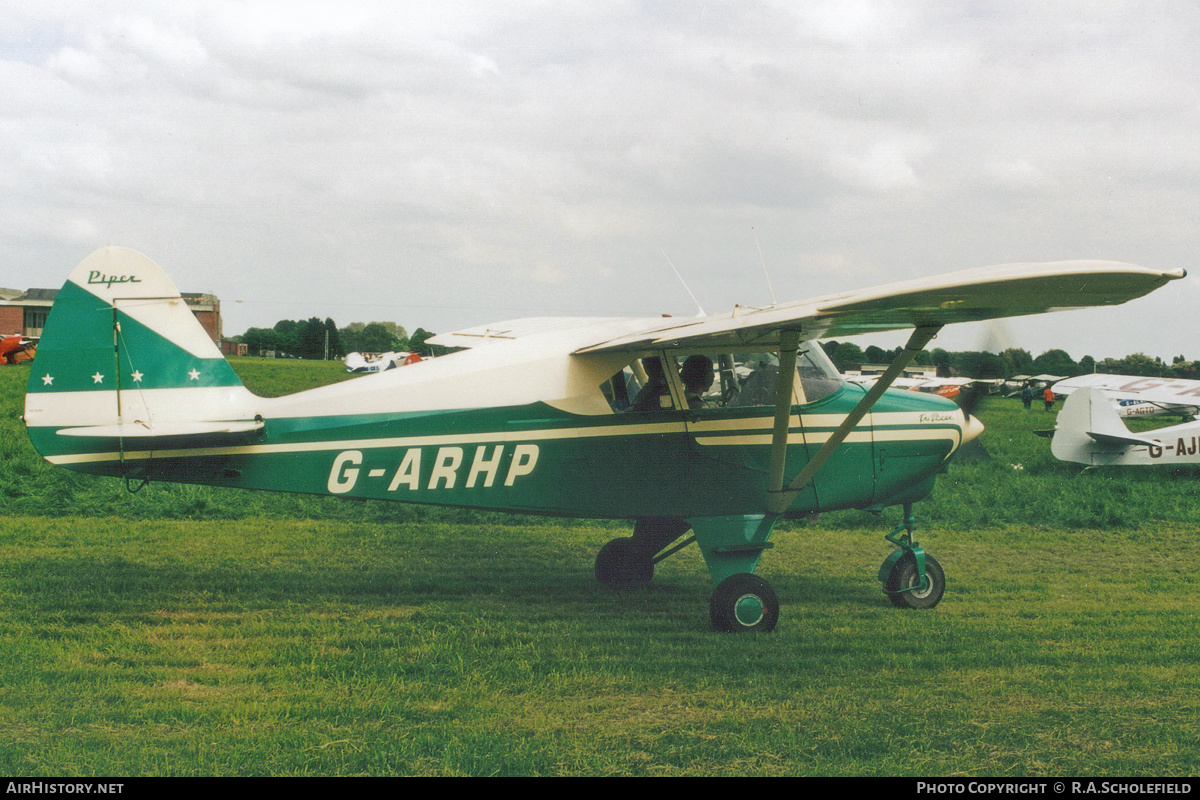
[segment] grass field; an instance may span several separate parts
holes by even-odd
[[[0,482],[0,773],[36,775],[455,774],[1194,775],[1200,772],[1200,541],[1200,474],[1196,470],[1086,471],[1056,462],[1033,430],[1052,425],[1052,416],[997,398],[982,407],[989,461],[956,463],[919,510],[920,540],[947,568],[946,598],[933,612],[899,612],[881,594],[874,573],[890,548],[881,538],[899,514],[841,513],[781,531],[759,570],[781,594],[783,616],[774,634],[743,636],[712,633],[707,619],[708,575],[693,548],[660,565],[652,587],[622,595],[603,590],[591,577],[594,552],[622,526],[153,484],[133,496],[121,484],[52,469],[34,455],[17,420],[27,368],[0,369]],[[253,389],[276,394],[345,377],[335,363],[234,361]]]

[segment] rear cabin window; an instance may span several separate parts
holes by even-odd
[[[667,410],[673,408],[669,384],[660,358],[652,355],[633,359],[631,363],[612,375],[600,388],[604,396],[614,412]]]

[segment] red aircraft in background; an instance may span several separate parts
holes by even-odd
[[[6,364],[12,365],[33,359],[36,349],[37,339],[25,337],[20,334],[0,335],[0,356]]]

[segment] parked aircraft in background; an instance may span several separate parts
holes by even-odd
[[[1052,385],[1053,391],[1058,395],[1069,395],[1080,389],[1092,388],[1100,390],[1111,402],[1119,417],[1167,416],[1195,417],[1200,411],[1200,380],[1160,378],[1104,374],[1088,374],[1062,380]]]
[[[896,547],[877,572],[885,593],[896,606],[927,609],[939,603],[946,583],[941,566],[915,541],[912,505],[928,495],[950,456],[983,427],[945,397],[886,389],[945,324],[1126,302],[1186,274],[1099,260],[1005,265],[697,318],[544,318],[507,322],[438,336],[431,343],[467,349],[406,367],[277,398],[261,398],[246,390],[161,270],[143,254],[110,246],[90,255],[73,272],[52,306],[28,385],[24,419],[36,449],[54,465],[138,483],[170,481],[545,514],[633,520],[633,535],[608,542],[596,557],[596,578],[615,587],[650,582],[655,564],[693,542],[698,545],[716,587],[708,605],[713,626],[722,630],[771,630],[779,617],[779,601],[768,583],[753,573],[779,519],[841,509],[903,506],[903,520],[886,538]],[[815,339],[912,328],[908,344],[869,389],[844,383]]]
[[[982,385],[986,388],[994,382],[990,381],[956,377],[938,378],[907,378],[901,377],[894,380],[892,385],[896,388],[935,394],[949,398],[957,397],[964,388],[970,386]],[[879,375],[858,375],[844,374],[843,378],[847,382],[870,387],[878,379]]]
[[[1001,383],[1002,391],[1005,392],[1005,397],[1012,397],[1019,396],[1027,385],[1039,394],[1049,385],[1052,385],[1066,378],[1066,376],[1043,374],[1037,376],[1015,375]]]
[[[26,337],[20,334],[0,335],[0,356],[6,364],[12,365],[26,361],[32,360],[36,352],[37,338]]]
[[[1118,465],[1174,465],[1200,462],[1200,420],[1138,433],[1131,432],[1118,414],[1110,398],[1103,389],[1092,387],[1079,387],[1069,395],[1057,417],[1052,442],[1052,453],[1060,460],[1081,463],[1091,466]]]
[[[366,356],[357,352],[348,353],[343,360],[349,373],[376,373],[419,362],[423,360],[417,353],[401,351],[397,352],[390,351],[376,356]]]

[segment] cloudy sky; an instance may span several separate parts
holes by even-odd
[[[339,323],[386,319],[439,332],[519,316],[696,313],[668,258],[709,312],[770,302],[756,239],[781,301],[1006,261],[1106,258],[1193,272],[1193,277],[1124,307],[1014,320],[1004,344],[1105,357],[1136,351],[1200,359],[1200,335],[1194,320],[1200,282],[1200,5],[1173,1],[775,2],[297,2],[87,2],[0,0],[0,287],[56,287],[89,251],[109,243],[137,248],[161,264],[183,290],[219,294],[228,335],[283,319],[330,315]],[[975,350],[981,330],[942,334],[935,346]]]

